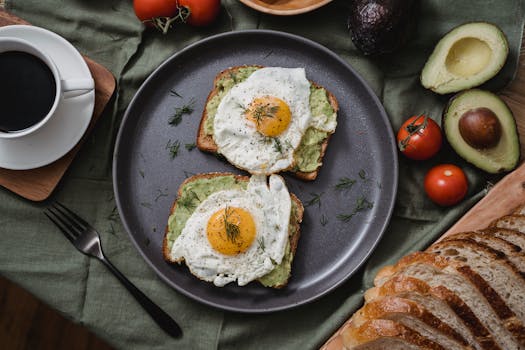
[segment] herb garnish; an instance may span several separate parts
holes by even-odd
[[[321,205],[321,196],[325,193],[323,192],[319,194],[311,193],[310,194],[312,197],[306,204],[307,207],[311,206],[315,204],[318,204],[319,208]]]
[[[351,188],[355,184],[356,180],[348,178],[349,177],[344,177],[340,178],[338,183],[335,185],[335,189],[340,190],[347,190]]]
[[[225,231],[228,239],[233,243],[235,243],[237,238],[240,234],[240,230],[239,226],[229,221],[230,219],[231,212],[229,206],[226,206],[224,214],[224,219]]]
[[[107,220],[112,221],[116,221],[116,220],[119,216],[116,205],[114,206],[111,212],[107,217]]]
[[[172,89],[170,91],[170,95],[172,96],[176,96],[180,98],[182,98],[182,97],[176,90]]]
[[[197,174],[192,172],[186,171],[184,169],[183,173],[184,171],[185,178],[188,178],[195,175]]]
[[[324,215],[326,214],[322,214],[320,218],[320,223],[323,227],[326,226],[327,222],[328,224],[328,218]]]
[[[230,77],[236,85],[237,81],[238,83],[237,79],[237,76],[231,71],[228,72]]]
[[[190,190],[191,191],[186,192],[187,194],[183,196],[178,200],[177,205],[178,205],[188,210],[188,211],[197,207],[198,206],[194,203],[195,199],[196,201],[200,201],[200,200],[195,192]]]
[[[152,207],[150,203],[146,202],[141,202],[140,205],[146,208],[151,209]]]
[[[169,150],[170,155],[171,159],[174,159],[178,154],[178,153],[180,146],[180,141],[176,140],[177,141],[173,141],[170,139],[167,144],[166,143],[165,149]]]
[[[361,169],[359,172],[359,177],[364,180],[366,179],[366,173],[364,169]]]
[[[355,215],[359,212],[367,209],[371,209],[372,208],[374,203],[369,201],[364,197],[359,197],[356,201],[356,205],[352,213],[348,214],[340,214],[336,217],[342,221],[347,222]]]
[[[157,189],[157,195],[155,199],[155,203],[156,202],[162,197],[167,197],[168,195],[168,193],[166,192],[161,191],[163,190]],[[167,188],[164,190],[167,191]]]
[[[262,252],[264,252],[266,247],[265,248],[265,244],[264,237],[262,236],[257,239],[258,244],[258,248],[260,248]]]
[[[257,125],[259,125],[261,121],[265,118],[274,118],[275,114],[279,111],[279,106],[275,105],[271,106],[268,104],[264,104],[266,105],[258,105],[255,109],[253,113],[253,115],[255,119]]]
[[[169,124],[175,126],[179,125],[182,120],[183,115],[193,113],[194,109],[195,100],[196,99],[192,98],[189,103],[184,105],[181,107],[176,107],[174,113],[170,118],[169,120]]]
[[[279,139],[277,138],[273,138],[274,142],[274,147],[275,151],[281,154],[283,153],[282,145]]]
[[[185,147],[188,151],[191,151],[196,148],[196,144],[194,143],[187,143],[186,142]]]
[[[143,170],[139,170],[139,172],[140,176],[144,179],[145,178],[145,174]]]

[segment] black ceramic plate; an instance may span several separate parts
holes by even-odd
[[[258,30],[232,32],[211,37],[190,46],[171,57],[152,73],[140,88],[127,109],[117,138],[113,167],[115,197],[122,221],[137,249],[164,281],[185,295],[212,306],[233,311],[260,313],[286,309],[310,302],[329,292],[351,276],[371,253],[384,231],[392,211],[397,187],[397,154],[391,127],[384,110],[374,94],[352,68],[335,54],[315,42],[296,36],[280,32]],[[184,145],[194,143],[205,101],[217,73],[229,67],[247,64],[306,68],[307,78],[325,87],[337,97],[340,106],[337,129],[331,140],[318,178],[312,182],[303,182],[285,174],[289,190],[297,195],[306,206],[303,224],[289,284],[282,290],[266,288],[255,282],[241,288],[233,283],[221,288],[200,280],[190,274],[187,267],[165,263],[161,251],[163,236],[170,209],[180,184],[191,174],[211,172],[242,172],[212,155],[195,149],[188,151]],[[185,116],[179,126],[169,126],[168,121],[174,110],[195,98],[194,113]],[[374,206],[357,212],[347,223],[339,219],[336,215],[352,213],[359,200],[364,198]],[[350,190],[337,190],[335,186],[343,176],[356,181]],[[166,145],[177,141],[181,144],[178,155],[172,160]],[[320,195],[320,201],[308,206],[314,195]]]

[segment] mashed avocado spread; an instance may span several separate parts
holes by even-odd
[[[329,133],[310,126],[305,133],[298,148],[295,153],[296,165],[294,170],[304,172],[311,172],[316,170],[320,165],[320,158],[323,141],[328,137]],[[206,106],[206,111],[208,116],[205,122],[204,128],[206,135],[213,135],[213,123],[216,112],[221,100],[234,85],[245,80],[255,71],[260,67],[247,66],[239,69],[234,73],[232,73],[218,80],[215,87],[218,92],[211,98]],[[327,121],[336,118],[336,114],[329,101],[326,92],[324,88],[311,85],[310,92],[310,108],[312,115],[325,115]]]
[[[236,180],[234,176],[229,175],[206,178],[200,178],[183,185],[175,210],[170,216],[168,220],[167,246],[170,251],[173,243],[181,233],[187,221],[199,204],[203,201],[210,195],[215,192],[223,190],[240,189],[246,189],[248,182]],[[291,272],[291,266],[293,258],[293,253],[291,252],[290,241],[288,241],[286,248],[285,255],[280,265],[276,265],[273,271],[258,279],[263,285],[268,287],[280,285],[286,282]],[[289,237],[293,237],[296,232],[293,224],[296,214],[296,203],[292,200],[292,209],[289,227]]]

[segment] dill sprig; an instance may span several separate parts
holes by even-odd
[[[323,191],[322,193],[318,194],[314,193],[310,193],[311,197],[312,197],[306,204],[307,207],[311,206],[315,204],[318,204],[319,208],[321,205],[321,198],[324,193]]]
[[[326,226],[327,222],[328,224],[328,219],[325,214],[322,214],[320,218],[320,223],[323,227]]]
[[[258,105],[253,112],[253,115],[255,119],[257,125],[259,125],[264,118],[274,118],[279,109],[279,106],[275,105],[270,106],[269,104],[264,104],[266,105]]]
[[[274,147],[275,151],[281,154],[283,153],[283,150],[282,145],[279,139],[277,138],[273,138],[274,142]]]
[[[231,212],[229,206],[226,206],[224,214],[224,219],[225,231],[228,239],[233,243],[235,243],[237,238],[240,234],[240,229],[238,225],[231,222],[230,219]]]
[[[349,189],[355,184],[356,180],[348,178],[349,177],[344,177],[340,178],[338,183],[335,185],[335,189],[340,190],[347,190]]]
[[[265,248],[265,244],[264,237],[262,236],[257,239],[258,244],[258,248],[260,248],[262,252],[265,252],[266,246]]]
[[[337,215],[337,218],[342,221],[347,222],[353,218],[357,213],[362,211],[365,210],[370,209],[373,207],[374,203],[369,201],[369,200],[364,197],[360,197],[356,200],[356,204],[353,211],[351,213],[347,214],[341,214]]]
[[[155,199],[153,200],[156,202],[162,197],[166,197],[168,196],[167,189],[167,187],[163,192],[161,189],[157,189],[157,195]]]
[[[169,120],[169,124],[175,126],[179,125],[182,120],[183,115],[193,113],[194,109],[195,100],[196,99],[192,98],[189,103],[186,104],[181,107],[176,107],[173,114],[170,118]]]
[[[180,141],[176,140],[177,141],[173,141],[170,139],[167,143],[165,147],[165,149],[169,150],[169,152],[171,159],[174,159],[178,154],[180,146]]]
[[[172,96],[176,96],[180,98],[182,98],[182,97],[176,90],[172,89],[170,91],[170,95]]]
[[[195,201],[199,202],[200,200],[196,193],[195,192],[190,190],[185,193],[187,194],[183,196],[178,200],[177,205],[182,207],[188,210],[188,211],[196,208],[197,206],[196,202]]]
[[[364,169],[361,169],[358,174],[359,174],[359,177],[364,180],[366,179],[366,173]]]
[[[152,207],[151,203],[147,202],[141,202],[140,205],[146,208],[151,209],[152,209]]]
[[[107,220],[112,221],[116,221],[118,219],[119,215],[116,206],[114,206],[112,210],[108,216],[107,215]]]
[[[196,148],[196,143],[187,143],[186,142],[185,147],[188,151],[191,151]]]

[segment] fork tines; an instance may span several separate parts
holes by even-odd
[[[68,239],[72,242],[86,229],[88,225],[86,221],[81,218],[75,213],[60,203],[58,202],[53,202],[50,207],[49,207],[44,210],[44,214],[57,226]]]

